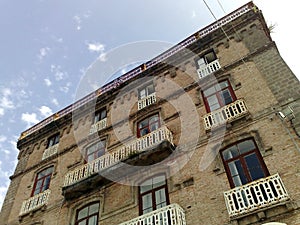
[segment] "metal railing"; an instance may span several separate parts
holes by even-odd
[[[156,101],[156,95],[157,94],[153,93],[151,94],[146,97],[142,99],[138,100],[138,110],[140,110],[150,105],[155,103]]]
[[[148,213],[135,218],[129,221],[119,224],[120,225],[172,225],[186,225],[185,216],[184,210],[177,204],[173,204],[166,206]]]
[[[105,118],[101,120],[94,124],[91,125],[93,126],[91,126],[89,134],[92,134],[101,130],[105,128],[106,128],[107,124],[107,118]]]
[[[47,204],[49,199],[49,196],[51,192],[49,189],[43,192],[36,195],[35,195],[27,200],[25,200],[22,204],[21,209],[19,215],[23,215],[39,208]]]
[[[95,91],[72,104],[35,125],[22,133],[19,139],[21,139],[29,135],[38,130],[57,119],[62,117],[67,114],[77,109],[82,106],[88,102],[93,100],[99,96],[112,90],[118,87],[123,83],[140,74],[147,69],[152,67],[165,60],[191,44],[218,29],[224,25],[229,23],[242,15],[255,8],[255,5],[251,2],[244,5],[236,10],[204,28],[190,36],[170,49],[149,61],[128,72],[112,81]]]
[[[205,65],[205,66],[198,69],[197,68],[197,72],[198,74],[200,79],[220,69],[221,67],[218,59],[210,63]]]
[[[46,148],[43,154],[42,159],[43,160],[57,153],[58,152],[58,148],[59,144],[56,144],[52,146],[47,148],[47,150]]]
[[[149,148],[158,144],[165,140],[167,140],[173,144],[173,137],[171,131],[169,131],[167,127],[164,126],[146,135],[136,139],[113,151],[108,152],[102,156],[88,163],[83,165],[76,168],[72,171],[68,172],[65,176],[64,183],[64,187],[74,184],[94,174],[119,162],[128,158],[134,154],[142,152],[148,150]]]
[[[244,100],[243,99],[239,99],[235,101],[227,105],[226,105],[219,109],[213,111],[207,114],[203,117],[204,121],[205,129],[208,130],[226,123],[231,122],[239,118],[244,115],[249,113]]]
[[[227,209],[230,217],[235,217],[252,212],[253,211],[275,205],[284,202],[286,202],[289,198],[288,194],[279,175],[277,174],[271,176],[257,180],[242,186],[236,187],[228,191],[224,192],[224,195]]]

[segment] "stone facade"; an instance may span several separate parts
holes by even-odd
[[[300,151],[299,147],[300,121],[300,83],[280,56],[275,44],[270,37],[268,28],[260,11],[251,2],[222,19],[222,27],[215,23],[185,39],[192,40],[184,49],[179,50],[149,68],[145,63],[139,68],[142,72],[106,92],[97,90],[98,97],[79,106],[71,112],[63,114],[59,112],[36,130],[23,133],[18,142],[20,152],[15,172],[11,177],[11,183],[4,202],[0,216],[1,223],[7,225],[30,225],[34,224],[55,225],[75,225],[80,219],[80,209],[99,203],[99,212],[86,217],[86,220],[95,218],[99,221],[91,224],[105,224],[118,225],[130,220],[127,224],[169,224],[173,225],[226,224],[263,224],[271,221],[293,225],[300,224]],[[246,162],[248,171],[264,170],[266,176],[238,185],[229,181],[236,176],[222,158],[222,151],[246,140],[252,140],[256,147],[255,154],[261,156],[260,169],[252,160]],[[164,187],[166,193],[165,205],[161,208],[156,204],[157,209],[147,213],[137,222],[146,201],[142,198],[141,185],[145,180],[163,175],[167,178]],[[220,101],[225,103],[217,109],[209,109],[211,102],[204,97],[204,91],[212,86],[225,81],[230,87],[223,88],[219,86],[223,91],[230,90],[231,102],[227,102],[225,93]],[[37,176],[52,166],[50,185],[38,195],[32,195],[33,190],[37,189]],[[86,152],[93,144],[105,140],[105,154],[94,160],[87,162]],[[158,115],[159,125],[144,137],[138,128],[139,123],[154,115]],[[96,128],[94,124],[94,113],[104,108],[106,109],[106,121]],[[144,100],[139,99],[139,93],[149,85],[155,89],[155,96]],[[49,138],[59,134],[59,141],[52,154],[43,155],[49,147]],[[209,53],[216,56],[217,63],[208,68],[210,62],[206,61],[205,69],[199,62]],[[199,78],[197,70],[206,69],[207,75]],[[144,106],[138,110],[138,101],[143,101]],[[224,192],[231,196],[231,200],[224,198]],[[151,200],[158,200],[156,191]],[[238,176],[242,177],[240,167]],[[149,120],[147,126],[151,127]]]

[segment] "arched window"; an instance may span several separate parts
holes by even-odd
[[[157,114],[153,114],[155,115],[150,116],[143,120],[138,123],[137,130],[137,136],[140,137],[141,137],[159,128],[160,126],[160,122],[159,115]]]
[[[75,225],[98,225],[99,209],[99,204],[97,201],[96,203],[92,203],[81,208],[82,209],[77,210],[76,215]]]
[[[151,178],[145,181],[140,185],[139,190],[139,201],[140,215],[144,214],[163,207],[169,204],[169,200],[166,179],[164,175],[160,175]]]
[[[238,186],[240,186],[263,177],[269,176],[269,173],[261,155],[258,149],[256,144],[253,139],[247,139],[234,144],[226,148],[221,151],[221,155],[226,171],[230,184],[232,188]]]
[[[35,180],[32,192],[32,196],[33,196],[42,192],[48,189],[50,185],[50,181],[52,176],[53,170],[54,167],[52,166],[46,169],[45,169],[37,174]]]

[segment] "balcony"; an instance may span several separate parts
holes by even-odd
[[[156,96],[155,92],[142,99],[138,101],[138,110],[140,110],[150,105],[155,103],[156,101]]]
[[[228,123],[238,119],[249,113],[244,100],[243,99],[239,99],[234,102],[231,103],[222,107],[222,108],[215,110],[205,115],[203,119],[204,119],[205,130],[209,130],[216,127],[220,126],[220,125]]]
[[[164,225],[186,225],[185,216],[185,214],[182,208],[177,204],[172,204],[170,205],[169,205],[151,212],[140,216],[129,221],[119,224],[120,225],[151,225],[155,224]]]
[[[289,197],[281,179],[279,175],[277,174],[271,176],[257,180],[242,186],[237,187],[228,191],[224,192],[225,201],[230,218],[241,216],[252,212],[258,210],[265,209],[270,207],[275,206],[287,201]]]
[[[212,62],[201,67],[202,68],[197,69],[197,72],[200,79],[220,69],[221,67],[218,59],[217,59]]]
[[[133,165],[143,165],[152,164],[160,161],[168,156],[172,150],[173,142],[173,137],[171,131],[169,131],[167,127],[162,127],[142,137],[137,138],[121,147],[108,152],[104,155],[86,164],[82,165],[67,173],[65,176],[63,187],[63,193],[66,198],[71,198],[75,196],[77,191],[79,195],[80,192],[92,188],[92,184],[102,185],[103,179],[100,174],[114,173],[122,177],[123,173],[121,161]],[[88,186],[83,184],[85,181],[89,182]]]
[[[51,191],[48,189],[43,192],[32,197],[27,200],[25,200],[22,204],[21,209],[19,215],[20,216],[21,216],[28,213],[38,209],[47,204],[48,202],[49,196]]]
[[[91,125],[93,126],[91,126],[89,134],[92,134],[101,130],[105,128],[106,128],[107,124],[107,118],[105,118],[101,120],[94,124]]]
[[[43,154],[42,159],[43,160],[57,153],[58,151],[58,145],[60,144],[55,144],[57,145],[54,145],[50,147],[49,147],[45,150]]]

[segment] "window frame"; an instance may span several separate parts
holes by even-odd
[[[88,163],[102,156],[106,153],[107,142],[107,138],[104,138],[99,141],[95,142],[92,144],[86,147],[85,152],[85,156],[84,158],[86,163]],[[96,145],[100,143],[100,142],[102,143],[104,142],[103,148],[99,149],[98,149],[90,154],[87,154],[89,149]],[[94,158],[91,160],[90,160],[87,158],[91,155],[94,155]],[[102,153],[99,157],[99,152],[103,152]],[[98,155],[96,158],[96,154]]]
[[[35,176],[34,182],[31,194],[31,197],[41,193],[49,189],[52,177],[54,170],[54,166],[50,166],[38,172]],[[51,172],[39,178],[38,178],[40,174],[44,172],[51,168],[52,168]],[[42,185],[39,188],[39,190],[36,194],[36,188],[39,181],[42,181]],[[44,190],[44,183],[47,178],[49,178],[49,181],[46,188]]]
[[[93,124],[95,124],[103,119],[107,118],[107,111],[106,107],[104,107],[100,109],[96,111],[95,112],[94,117]],[[102,118],[102,114],[104,111],[104,115]]]
[[[141,100],[146,98],[150,95],[154,93],[155,93],[155,87],[152,81],[151,83],[149,83],[138,89],[138,99]],[[145,91],[145,96],[143,97],[142,98],[141,93],[144,89]],[[152,87],[153,90],[154,91],[149,93],[149,87]]]
[[[204,103],[207,113],[217,110],[237,100],[237,98],[234,91],[230,81],[228,80],[230,79],[227,79],[223,80],[218,81],[218,83],[214,83],[214,84],[207,87],[203,90],[201,90],[202,97],[204,101]],[[208,98],[214,96],[216,96],[217,101],[218,99],[219,108],[211,110],[211,108],[209,104]],[[226,104],[224,101],[224,98],[223,98],[221,93],[225,91],[226,90],[228,90],[230,94],[231,100],[231,102]],[[206,96],[204,93],[204,92],[210,88],[214,87],[216,86],[221,89],[219,90],[217,90],[211,94],[210,94]],[[220,87],[220,84],[225,82],[229,85],[223,88]]]
[[[202,68],[206,66],[212,62],[218,59],[216,54],[214,50],[213,49],[203,54],[197,59],[196,64],[198,69]],[[211,54],[212,54],[214,59],[212,61],[208,59],[208,55]],[[199,63],[199,62],[202,58],[204,63],[200,64]]]
[[[94,217],[92,216],[96,216],[96,218],[97,224],[98,224],[100,208],[100,202],[96,201],[98,202],[91,202],[81,207],[76,210],[75,221],[75,225],[77,225],[83,221],[85,221],[85,224],[87,225],[88,219]],[[79,219],[78,218],[79,212],[84,209],[93,205],[94,205],[97,204],[99,205],[98,210],[98,211],[90,215],[87,215],[86,217]]]
[[[55,145],[59,143],[60,139],[60,133],[57,133],[49,137],[47,141],[47,145],[46,149]]]
[[[140,215],[142,215],[147,213],[149,212],[143,213],[143,196],[144,196],[151,193],[152,205],[152,211],[156,210],[157,209],[155,193],[156,193],[156,191],[163,189],[165,193],[166,201],[166,205],[169,205],[170,203],[168,187],[167,179],[165,174],[158,174],[156,175],[144,180],[145,181],[141,182],[138,188],[139,214]],[[164,176],[164,180],[165,182],[164,184],[157,187],[153,188],[153,180],[155,177],[159,177],[160,176]],[[152,189],[149,190],[142,193],[141,192],[141,184],[142,184],[150,180],[152,180],[151,186],[152,184]]]
[[[249,169],[249,168],[245,159],[245,157],[250,156],[254,154],[256,155],[262,174],[263,172],[263,177],[271,176],[270,175],[268,169],[264,161],[256,142],[254,138],[246,138],[231,144],[220,150],[220,154],[225,170],[231,189],[232,188],[239,186],[234,184],[233,176],[232,175],[229,167],[229,163],[232,162],[239,160],[241,162],[241,166],[243,174],[244,174],[246,179],[246,183],[240,185],[244,185],[261,178],[253,179],[252,180],[251,175]],[[246,152],[227,160],[224,157],[223,152],[224,152],[232,147],[247,141],[252,141],[254,145],[254,149],[252,149]]]
[[[153,124],[158,123],[158,128],[157,128],[158,130],[161,126],[161,121],[159,113],[155,113],[155,114],[150,115],[137,122],[137,137],[139,138],[148,134],[154,131],[155,130],[151,130],[150,126]],[[140,128],[140,124],[146,120],[148,120],[147,126],[142,126],[144,127]],[[146,129],[147,127],[149,132],[143,135],[141,135],[141,130]],[[157,116],[157,121],[156,119],[153,123],[149,124],[150,119],[154,117]]]

